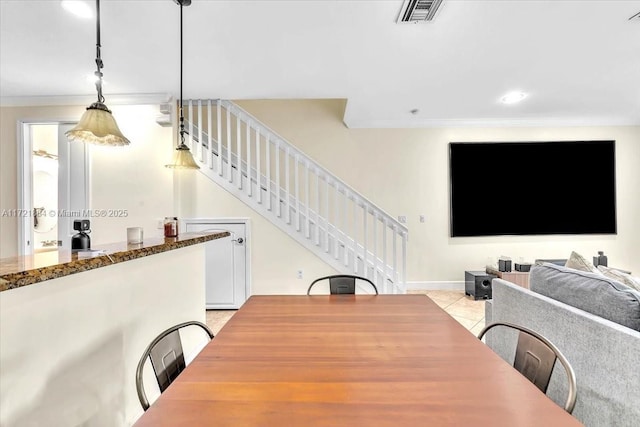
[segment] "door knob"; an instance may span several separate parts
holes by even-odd
[[[244,241],[244,239],[240,237],[241,238],[236,239],[232,239],[233,242],[237,242],[238,244],[242,244]]]

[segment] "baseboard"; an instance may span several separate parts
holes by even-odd
[[[414,282],[408,281],[406,284],[406,290],[446,290],[465,291],[465,281],[444,281]]]

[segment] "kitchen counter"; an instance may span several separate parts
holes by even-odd
[[[184,233],[175,238],[147,238],[142,244],[128,244],[124,242],[93,246],[91,250],[102,250],[105,254],[88,258],[78,258],[77,254],[67,250],[56,250],[32,255],[12,257],[0,259],[0,292],[70,275],[76,273],[95,269],[156,254],[205,242],[229,236],[229,231],[215,231],[204,233]]]

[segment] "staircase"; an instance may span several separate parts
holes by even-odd
[[[185,100],[183,106],[186,118],[187,142],[201,171],[213,181],[241,200],[339,272],[367,277],[375,283],[381,293],[404,293],[406,289],[406,245],[408,234],[407,228],[345,183],[234,103],[224,100]]]

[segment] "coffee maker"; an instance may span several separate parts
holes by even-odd
[[[72,251],[82,250],[86,250],[90,249],[91,245],[91,240],[88,234],[91,232],[90,227],[90,220],[74,220],[73,229],[79,232],[72,236],[71,243],[71,247]]]

